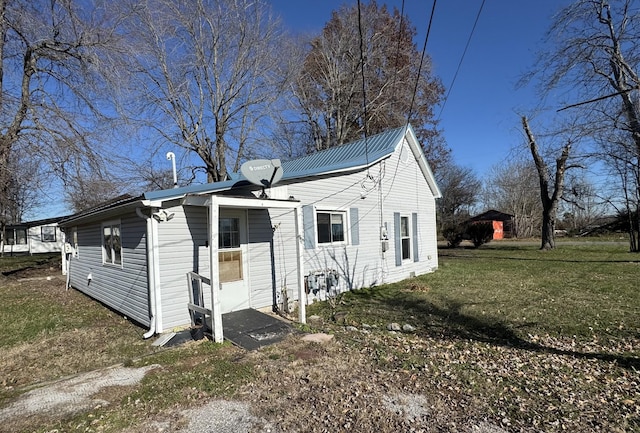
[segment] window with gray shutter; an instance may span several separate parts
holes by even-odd
[[[419,261],[419,256],[418,233],[418,222],[417,213],[412,213],[412,231],[413,253],[413,259],[414,263]]]
[[[402,249],[401,226],[401,220],[400,213],[394,211],[394,234],[395,256],[395,261],[396,266],[402,266]]]

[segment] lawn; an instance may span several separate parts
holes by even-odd
[[[19,271],[0,278],[0,324],[5,331],[0,337],[0,375],[3,379],[0,395],[0,409],[36,383],[116,363],[137,366],[156,364],[163,366],[135,387],[111,391],[112,405],[65,418],[45,417],[23,427],[7,431],[147,431],[149,421],[172,417],[166,410],[193,406],[211,398],[231,398],[249,402],[255,415],[267,420],[280,431],[470,431],[471,426],[527,432],[594,431],[640,431],[640,255],[627,253],[626,244],[611,242],[560,243],[555,251],[539,251],[535,245],[496,241],[477,249],[441,249],[438,271],[399,283],[349,292],[330,303],[318,303],[308,308],[309,323],[300,330],[333,333],[335,341],[326,345],[303,343],[297,337],[255,352],[245,352],[227,344],[220,346],[207,342],[191,343],[177,349],[159,350],[142,339],[144,330],[73,290],[65,291],[61,278],[46,280],[51,267],[47,262],[23,275]],[[388,332],[387,325],[393,322],[415,326],[414,332]],[[1,259],[1,272],[26,266]]]

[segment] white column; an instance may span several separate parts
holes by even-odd
[[[301,205],[294,208],[294,212],[296,223],[296,240],[297,266],[298,288],[298,299],[299,321],[301,323],[306,323],[306,293],[304,283],[304,271],[303,250],[304,252],[303,243],[304,242],[303,235],[303,224],[302,209]]]
[[[209,251],[210,255],[209,260],[211,296],[212,308],[212,324],[214,341],[218,343],[223,343],[223,333],[221,307],[219,296],[220,285],[219,280],[218,243],[219,211],[219,204],[215,195],[211,195],[209,210]]]

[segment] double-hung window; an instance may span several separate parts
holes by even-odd
[[[44,242],[56,242],[56,227],[54,226],[42,226],[41,229],[41,241]]]
[[[409,221],[409,217],[405,216],[401,216],[400,232],[401,236],[401,248],[402,260],[411,259],[411,242]]]
[[[121,237],[120,222],[118,221],[104,223],[102,226],[103,238],[102,236],[103,256],[103,264],[114,265],[122,265],[122,252]]]
[[[319,244],[344,243],[346,240],[345,226],[346,214],[345,212],[330,212],[318,211],[316,214],[317,239]]]
[[[395,257],[395,262],[396,266],[402,266],[405,261],[411,260],[415,262],[419,262],[418,223],[418,214],[414,213],[406,216],[402,215],[398,212],[394,212],[394,235]]]

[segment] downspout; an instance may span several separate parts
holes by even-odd
[[[140,208],[136,208],[136,214],[141,218],[146,220],[146,231],[147,237],[146,241],[147,263],[147,274],[149,290],[150,309],[151,315],[149,330],[142,336],[145,340],[155,335],[156,331],[156,321],[157,295],[155,273],[155,267],[154,242],[155,242],[153,218],[144,214]]]

